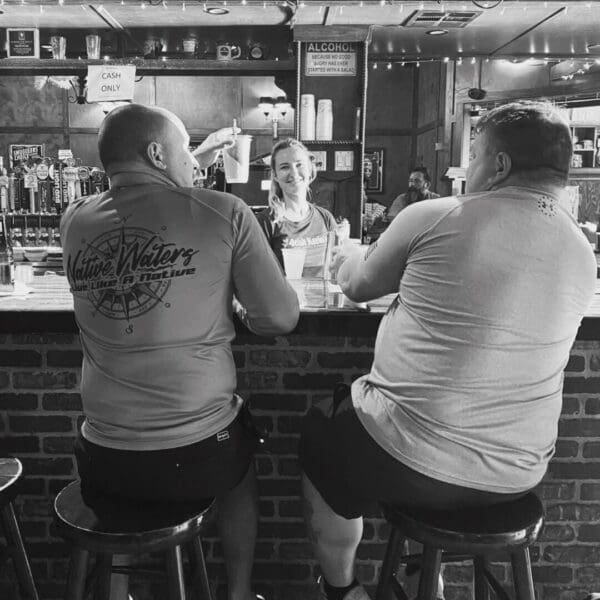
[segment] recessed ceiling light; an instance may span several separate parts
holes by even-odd
[[[439,36],[448,34],[448,30],[442,29],[434,29],[426,31],[426,34],[434,36]]]
[[[204,8],[204,12],[214,16],[216,15],[217,16],[229,14],[229,10],[227,8],[214,6],[209,6]]]

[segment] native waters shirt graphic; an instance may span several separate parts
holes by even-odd
[[[234,292],[248,312],[250,324],[260,334],[272,332],[273,324],[297,318],[297,298],[288,284],[252,212],[243,201],[231,195],[205,190],[176,188],[144,175],[150,183],[131,185],[127,175],[127,187],[120,187],[118,178],[111,180],[112,189],[102,194],[81,199],[71,205],[61,221],[64,267],[73,293],[75,314],[80,331],[84,358],[82,371],[81,392],[86,419],[81,432],[89,441],[108,447],[135,450],[165,449],[194,443],[225,429],[237,414],[236,373],[230,344],[235,335],[232,314],[232,300]]]
[[[167,240],[165,236],[157,232],[139,227],[127,227],[125,218],[120,227],[101,234],[89,242],[81,240],[82,248],[66,256],[66,273],[74,293],[85,294],[92,305],[106,317],[129,321],[163,304],[168,308],[170,303],[163,300],[169,289],[173,279],[194,276],[197,272],[192,260],[199,250]]]

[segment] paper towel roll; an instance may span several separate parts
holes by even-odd
[[[315,121],[316,117],[315,110],[315,99],[313,94],[301,94],[300,119],[300,140],[315,140]]]

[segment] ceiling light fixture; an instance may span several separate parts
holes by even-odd
[[[202,10],[208,14],[214,16],[220,16],[224,15],[229,14],[229,10],[227,8],[214,6],[207,6]]]
[[[433,29],[425,32],[427,35],[436,36],[448,35],[448,30],[444,29]]]

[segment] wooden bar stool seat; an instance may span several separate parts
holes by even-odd
[[[375,600],[406,599],[406,595],[395,576],[401,564],[421,566],[418,600],[435,600],[441,563],[472,560],[474,564],[474,587],[476,600],[489,600],[491,590],[502,600],[510,600],[510,597],[491,572],[489,556],[501,552],[508,554],[511,560],[516,600],[535,600],[529,553],[529,546],[537,539],[543,523],[543,507],[536,494],[530,493],[516,500],[489,507],[450,511],[429,511],[403,508],[391,505],[382,504],[383,515],[392,527]],[[404,543],[408,538],[423,544],[423,554],[403,556]]]
[[[17,581],[20,589],[21,597],[25,599],[38,600],[38,596],[30,566],[21,536],[19,523],[12,504],[18,494],[18,483],[23,471],[21,462],[15,458],[0,458],[0,518],[2,526],[2,533],[6,541],[5,553],[12,559],[17,576]]]
[[[70,600],[83,600],[93,591],[95,600],[110,600],[110,581],[112,572],[126,573],[140,571],[134,567],[112,567],[113,554],[136,555],[162,552],[165,562],[169,600],[185,600],[189,597],[198,600],[211,600],[210,591],[200,536],[200,529],[204,518],[212,503],[212,499],[207,499],[206,503],[157,505],[141,505],[107,497],[94,498],[93,505],[87,504],[82,496],[80,481],[70,484],[59,493],[54,502],[55,518],[60,535],[71,543],[71,559],[65,599]],[[182,548],[189,552],[193,595],[188,596],[185,587]],[[91,555],[95,555],[95,566],[88,575],[88,565]]]

